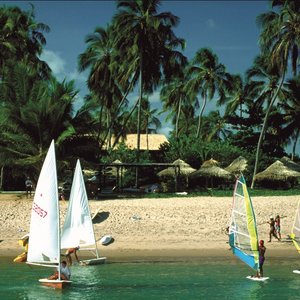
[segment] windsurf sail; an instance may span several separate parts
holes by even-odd
[[[229,243],[232,249],[233,254],[255,270],[259,269],[258,235],[257,232],[256,221],[251,199],[247,189],[246,182],[242,175],[236,182],[234,190],[233,203],[230,226],[229,227]]]
[[[299,200],[295,216],[294,222],[292,228],[292,232],[290,236],[298,252],[300,253],[300,202]]]

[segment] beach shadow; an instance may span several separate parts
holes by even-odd
[[[92,221],[94,225],[95,224],[100,223],[104,221],[109,217],[110,213],[108,212],[101,212],[99,213],[94,217]]]

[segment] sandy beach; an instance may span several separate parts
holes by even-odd
[[[225,233],[225,229],[229,222],[232,202],[232,197],[191,197],[187,196],[163,199],[133,199],[111,200],[90,200],[90,209],[92,214],[99,210],[98,216],[94,219],[95,238],[99,239],[103,236],[109,234],[113,236],[114,242],[107,246],[99,245],[99,251],[111,261],[122,259],[132,260],[137,259],[163,259],[217,257],[224,257],[232,255],[227,242],[228,238]],[[255,210],[258,227],[259,238],[265,240],[267,249],[267,256],[274,257],[285,255],[297,257],[297,253],[292,244],[288,242],[279,242],[274,238],[271,243],[267,243],[268,239],[269,225],[264,223],[277,214],[284,216],[281,221],[282,233],[282,238],[286,238],[290,231],[293,221],[299,197],[295,196],[286,196],[284,197],[252,197],[253,205]],[[29,199],[23,194],[0,194],[0,201],[1,205],[0,216],[0,256],[13,256],[19,254],[24,250],[18,244],[18,239],[28,232],[29,228],[31,207],[33,198]],[[68,201],[60,201],[61,211],[61,220],[63,220],[67,209]]]

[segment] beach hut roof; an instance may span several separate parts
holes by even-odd
[[[141,134],[140,137],[140,150],[143,150],[156,151],[160,150],[161,145],[165,143],[169,143],[167,138],[165,135],[161,134]],[[124,142],[126,146],[130,149],[137,149],[137,134],[128,134],[123,138],[122,136],[115,148],[119,147],[120,143]],[[113,144],[115,140],[115,137],[111,137],[111,144]],[[107,140],[105,144],[102,149],[107,149]]]
[[[123,163],[119,160],[116,160],[111,163],[113,164],[121,164]]]
[[[191,177],[199,177],[218,178],[229,179],[233,177],[233,175],[229,172],[224,169],[223,169],[218,166],[217,167],[218,162],[212,159],[209,160],[204,162],[199,170],[198,170],[191,174]]]
[[[187,176],[190,174],[196,171],[196,169],[192,168],[189,164],[180,159],[176,159],[172,164],[178,166],[179,166],[179,171],[178,169],[176,170],[180,173],[176,175],[180,175]],[[175,175],[175,168],[171,167],[169,167],[165,169],[157,173],[159,174],[156,174],[160,177],[167,176],[174,177]]]
[[[281,162],[282,161],[277,160],[271,165],[263,171],[255,175],[255,180],[260,181],[264,180],[285,181],[292,178],[300,177],[300,172],[295,171],[290,169]]]
[[[294,171],[300,172],[300,165],[293,161],[288,157],[285,156],[280,159],[280,160],[285,166]]]
[[[211,158],[211,159],[208,160],[203,162],[202,166],[200,167],[207,167],[216,166],[220,163],[219,162]]]
[[[247,167],[248,165],[247,161],[244,157],[240,156],[233,161],[232,161],[230,165],[225,168],[225,170],[235,175],[237,175],[244,171]]]

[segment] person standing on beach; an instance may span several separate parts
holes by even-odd
[[[259,270],[257,272],[257,277],[263,277],[263,265],[265,260],[265,256],[266,248],[264,245],[264,240],[260,240],[259,243],[258,247],[259,253]]]
[[[275,228],[276,234],[279,240],[281,240],[281,236],[280,223],[280,217],[278,214],[275,219]]]
[[[33,184],[29,177],[28,176],[25,182],[26,190],[27,199],[29,196],[31,197],[32,193],[32,190]]]
[[[78,263],[79,263],[79,259],[77,255],[77,249],[78,251],[80,247],[78,246],[74,248],[69,248],[66,252],[66,258],[70,266],[72,265],[72,261],[71,254],[74,254],[75,257]]]
[[[268,243],[269,242],[271,242],[272,238],[272,236],[278,239],[276,240],[280,240],[279,239],[277,235],[276,236],[275,227],[275,221],[273,217],[270,217],[270,221],[266,223],[270,224],[269,239]]]

